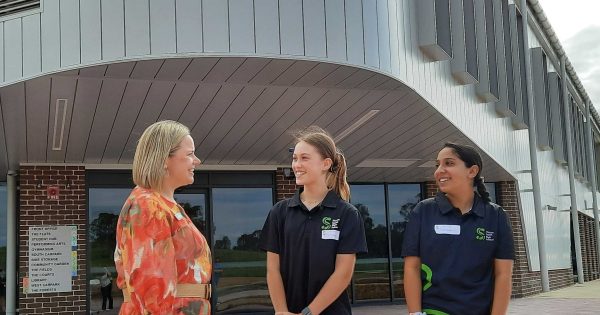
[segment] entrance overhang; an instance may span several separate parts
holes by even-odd
[[[146,127],[157,120],[170,119],[179,121],[190,127],[200,159],[208,166],[277,166],[289,164],[291,159],[288,148],[293,145],[292,132],[311,125],[319,125],[336,137],[348,160],[350,180],[354,182],[419,182],[432,180],[435,156],[445,141],[451,141],[475,145],[463,133],[414,90],[396,79],[369,69],[316,61],[251,57],[195,57],[140,60],[100,65],[43,76],[0,88],[1,105],[0,138],[0,180],[5,180],[8,169],[17,169],[21,163],[75,163],[87,165],[131,165],[137,139]],[[512,180],[513,176],[483,152],[486,181]]]

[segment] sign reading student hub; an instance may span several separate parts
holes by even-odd
[[[34,226],[29,228],[29,284],[28,293],[67,292],[72,290],[72,283],[71,279],[72,271],[72,236],[74,231],[74,227],[68,226]]]

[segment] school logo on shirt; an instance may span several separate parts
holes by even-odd
[[[321,230],[339,229],[339,223],[340,219],[333,219],[330,217],[323,217],[322,222],[323,224],[321,228],[323,229]]]
[[[476,230],[476,234],[475,238],[478,240],[483,241],[494,241],[494,232],[492,231],[487,231],[483,228],[477,228]]]
[[[339,228],[339,223],[340,219],[333,219],[330,217],[323,217],[322,222],[322,233],[321,238],[325,240],[339,240],[340,233]]]

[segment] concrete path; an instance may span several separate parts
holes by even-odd
[[[581,285],[577,284],[566,288],[525,298],[511,300],[508,314],[539,314],[550,315],[557,314],[600,315],[600,280],[595,281],[588,282]],[[407,309],[405,305],[358,305],[353,308],[353,315],[389,315],[408,314]]]

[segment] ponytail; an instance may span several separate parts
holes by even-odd
[[[478,176],[476,176],[474,180],[474,185],[476,188],[477,192],[482,199],[487,203],[491,202],[490,195],[485,185],[482,177]]]
[[[336,151],[332,166],[330,169],[331,174],[328,174],[327,179],[327,184],[328,188],[332,189],[339,195],[342,200],[349,201],[350,199],[350,190],[349,185],[347,182],[347,168],[345,158],[342,152]]]

